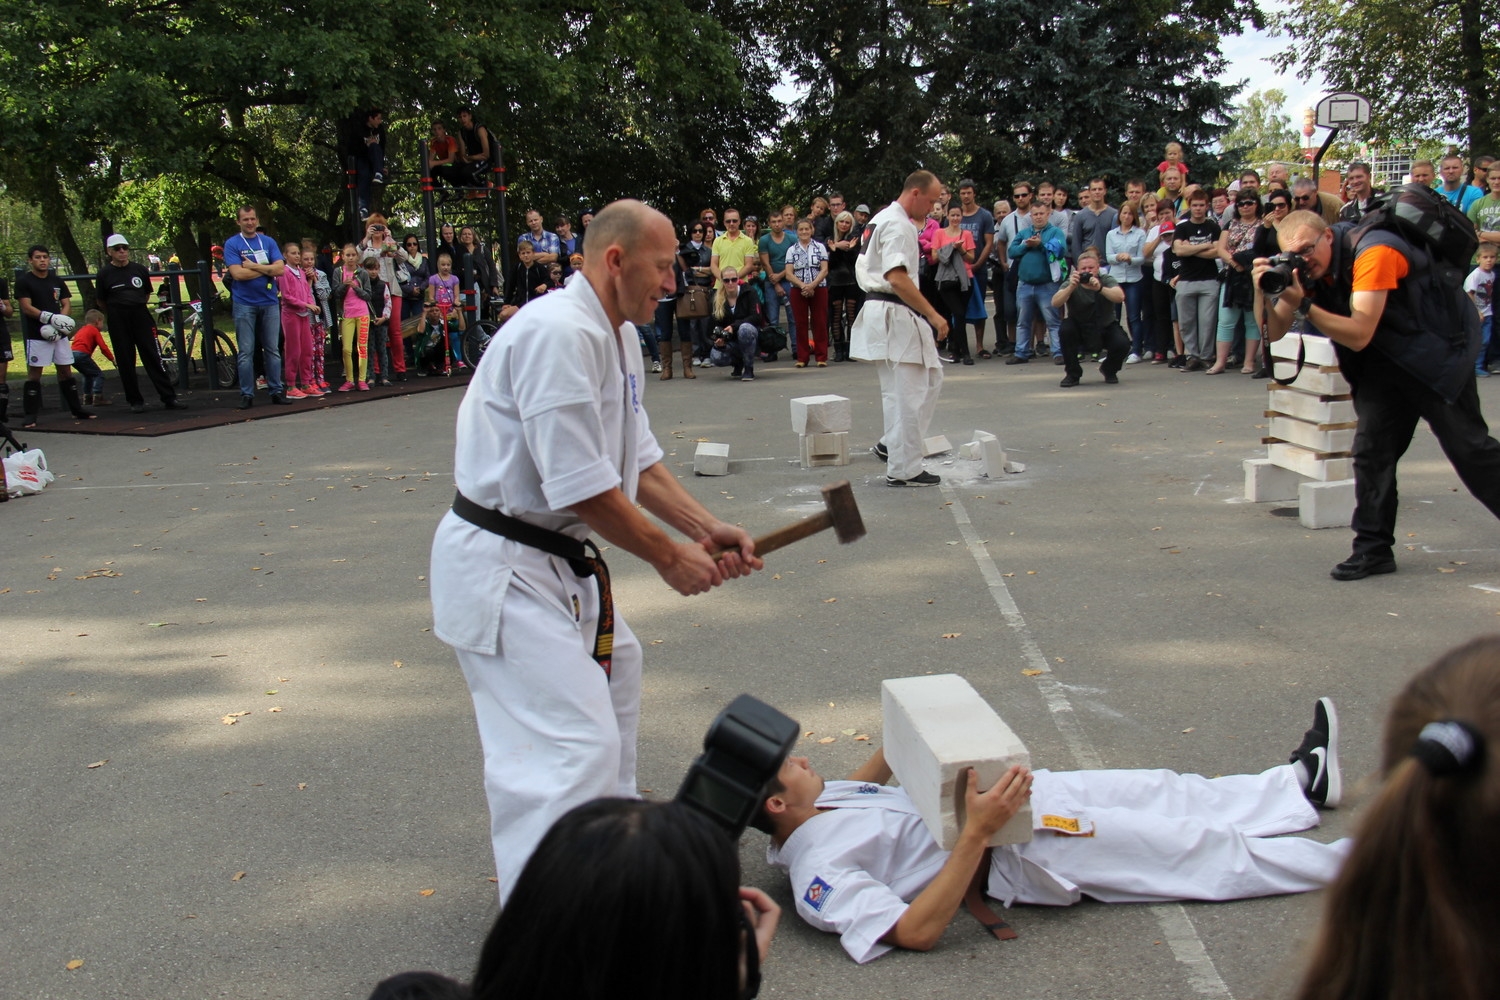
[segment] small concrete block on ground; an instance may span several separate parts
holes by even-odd
[[[850,461],[849,450],[849,431],[800,435],[800,446],[801,466],[805,468],[848,465]]]
[[[1270,458],[1245,460],[1242,464],[1245,480],[1244,496],[1247,501],[1258,502],[1291,500],[1297,497],[1299,487],[1306,479],[1295,471],[1278,466]]]
[[[976,429],[974,433],[974,444],[979,452],[978,457],[983,465],[983,475],[989,478],[1000,478],[1007,466],[1006,456],[997,436],[991,433]]]
[[[699,442],[694,455],[694,471],[697,475],[708,476],[721,476],[729,474],[729,445],[725,443]]]
[[[980,787],[989,788],[1013,765],[1031,766],[1028,749],[966,679],[955,673],[885,680],[881,686],[886,760],[914,803],[932,835],[945,850],[953,850],[964,821],[964,802],[968,768],[975,767]],[[1030,841],[1033,832],[1029,803],[989,840],[992,846]]]
[[[1347,527],[1351,524],[1355,503],[1354,479],[1346,479],[1329,482],[1304,482],[1298,487],[1299,510],[1299,522],[1304,528],[1315,529],[1338,527]]]
[[[942,434],[924,439],[923,455],[929,457],[950,452],[954,449],[948,438]]]

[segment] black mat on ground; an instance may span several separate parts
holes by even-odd
[[[237,388],[217,390],[198,389],[188,391],[180,398],[191,407],[187,410],[164,410],[156,398],[149,400],[144,413],[134,413],[118,392],[111,393],[112,405],[85,407],[98,415],[97,419],[77,420],[62,407],[50,376],[44,380],[44,407],[38,427],[22,430],[20,413],[21,383],[11,380],[11,429],[24,440],[44,433],[117,435],[124,436],[154,437],[247,421],[284,416],[301,412],[466,386],[470,372],[448,376],[410,377],[408,381],[388,387],[373,387],[367,391],[333,392],[323,397],[292,400],[290,405],[273,405],[264,390],[257,393],[254,405],[246,411],[238,408],[241,397]]]

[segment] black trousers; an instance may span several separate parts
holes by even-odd
[[[139,405],[144,402],[136,371],[136,358],[139,353],[141,365],[161,400],[165,402],[176,398],[176,389],[172,384],[159,353],[158,344],[150,314],[144,306],[111,306],[107,310],[109,332],[121,384],[128,404]]]
[[[938,284],[938,294],[941,304],[940,311],[949,322],[949,329],[947,346],[949,355],[960,360],[970,356],[967,333],[966,315],[968,302],[971,294],[969,289],[959,287],[959,283],[955,280]]]
[[[1130,338],[1118,323],[1110,322],[1104,325],[1094,337],[1085,337],[1073,321],[1065,318],[1061,324],[1059,333],[1066,374],[1076,379],[1082,376],[1080,353],[1084,350],[1091,352],[1102,349],[1106,354],[1101,366],[1101,373],[1107,375],[1118,374],[1130,349]]]
[[[1490,436],[1481,408],[1473,373],[1452,405],[1402,369],[1375,357],[1359,371],[1352,398],[1358,421],[1353,448],[1356,505],[1351,524],[1355,534],[1353,554],[1393,555],[1398,504],[1396,465],[1410,445],[1418,419],[1425,419],[1464,485],[1494,514],[1500,518],[1500,443]]]

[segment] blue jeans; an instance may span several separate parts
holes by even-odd
[[[1476,366],[1476,371],[1483,370],[1488,370],[1488,365],[1493,359],[1497,352],[1493,340],[1493,315],[1482,317],[1482,346]]]
[[[784,307],[781,294],[790,295],[792,287],[790,281],[772,282],[768,280],[765,287],[764,304],[768,320],[771,325],[780,326],[781,315]],[[791,318],[790,306],[786,306],[789,323]],[[796,342],[793,336],[791,341]],[[792,333],[785,330],[783,332]]]
[[[1036,310],[1040,308],[1046,324],[1050,346],[1053,353],[1061,352],[1060,331],[1061,320],[1058,310],[1051,305],[1051,300],[1058,290],[1058,282],[1034,284],[1018,282],[1016,291],[1017,311],[1016,342],[1016,357],[1029,358],[1033,356],[1032,335],[1032,323]]]
[[[377,143],[368,146],[363,154],[355,157],[357,202],[362,214],[368,211],[370,204],[372,179],[377,172],[383,175],[385,164],[385,149]]]
[[[255,391],[254,352],[258,343],[262,353],[263,364],[269,392],[274,396],[284,393],[280,347],[280,307],[276,304],[260,306],[236,302],[231,306],[238,345],[238,378],[242,396],[253,397]]]
[[[90,355],[79,351],[73,351],[73,367],[82,378],[82,390],[85,394],[92,395],[102,394],[104,387],[104,376],[102,371]]]
[[[1125,327],[1130,333],[1131,344],[1130,353],[1140,356],[1145,354],[1146,321],[1144,311],[1146,293],[1144,280],[1119,284],[1125,293],[1124,310]]]

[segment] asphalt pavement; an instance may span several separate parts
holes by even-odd
[[[0,740],[8,767],[0,781],[0,959],[7,997],[47,998],[363,998],[380,977],[418,967],[466,977],[496,911],[479,749],[466,689],[451,651],[432,637],[426,580],[430,534],[451,498],[454,390],[153,438],[34,434],[59,479],[43,495],[0,506]],[[1449,646],[1500,625],[1500,547],[1493,518],[1465,492],[1424,426],[1401,467],[1400,572],[1355,583],[1333,583],[1326,571],[1349,552],[1347,529],[1305,530],[1277,504],[1243,503],[1241,460],[1263,455],[1265,382],[1132,365],[1109,387],[1087,366],[1083,386],[1061,390],[1052,364],[949,368],[933,429],[960,445],[976,428],[993,432],[1026,471],[990,481],[954,455],[930,460],[943,488],[890,490],[868,448],[881,429],[876,372],[870,363],[794,371],[787,362],[762,367],[755,383],[729,382],[722,370],[645,385],[645,401],[670,466],[710,508],[758,533],[817,511],[819,485],[849,478],[870,534],[851,546],[823,534],[770,556],[765,573],[684,599],[623,552],[610,561],[619,605],[647,648],[639,781],[647,796],[670,797],[721,705],[747,690],[800,720],[802,750],[830,777],[854,769],[880,740],[880,679],[952,670],[968,678],[1026,742],[1038,767],[1163,767],[1212,775],[1259,770],[1286,760],[1324,693],[1340,706],[1348,802],[1310,835],[1327,840],[1351,833],[1369,789],[1385,706],[1407,677]],[[1321,907],[1317,895],[1210,904],[1017,909],[1018,940],[997,944],[961,913],[933,953],[895,953],[862,968],[791,914],[791,889],[764,861],[765,837],[752,831],[742,841],[745,881],[767,888],[789,910],[766,970],[765,997],[1274,997],[1288,994]],[[853,400],[852,464],[801,470],[787,400],[828,391]],[[730,476],[695,478],[691,455],[699,438],[731,445]]]

